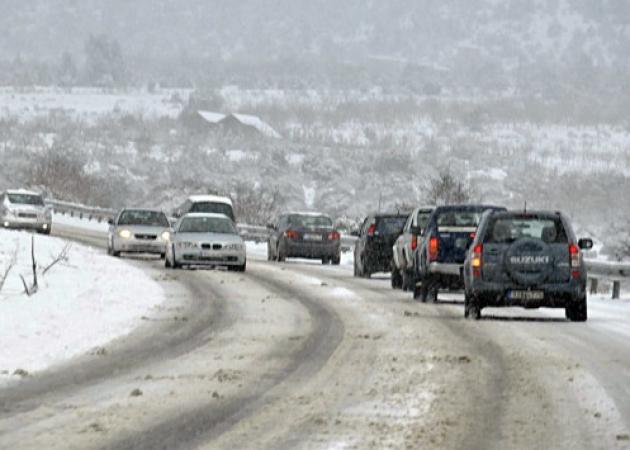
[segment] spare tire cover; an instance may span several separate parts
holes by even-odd
[[[537,239],[527,238],[523,238],[512,243],[505,254],[505,266],[510,277],[519,284],[529,286],[539,284],[545,282],[553,270],[554,264],[554,258],[550,248],[545,242]]]

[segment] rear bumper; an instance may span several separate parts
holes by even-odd
[[[329,258],[338,257],[340,254],[340,245],[339,241],[331,242],[321,242],[317,243],[286,241],[285,243],[286,257],[313,258]]]
[[[527,287],[515,285],[508,285],[491,283],[480,281],[473,284],[469,291],[479,303],[481,307],[489,306],[494,307],[509,307],[516,306],[528,308],[537,308],[541,307],[556,308],[564,308],[573,303],[581,299],[586,295],[584,285],[578,280],[572,280],[565,284],[546,284],[538,286]],[[529,291],[542,291],[544,296],[542,299],[530,299],[514,298],[510,295],[512,291]]]
[[[433,274],[446,275],[450,275],[454,276],[461,277],[463,268],[463,264],[451,263],[443,263],[435,262],[429,264],[429,273]]]

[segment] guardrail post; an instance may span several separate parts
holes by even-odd
[[[615,280],[614,282],[613,280],[612,299],[619,299],[620,297],[621,283],[619,280]]]
[[[596,278],[589,278],[590,284],[589,293],[592,294],[597,294],[598,290],[598,279]]]

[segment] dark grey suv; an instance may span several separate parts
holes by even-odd
[[[572,321],[587,321],[586,271],[582,259],[581,249],[591,249],[593,242],[589,239],[577,240],[567,218],[559,212],[540,212],[489,211],[483,215],[475,238],[468,252],[464,265],[465,303],[465,316],[478,320],[484,307],[520,306],[527,308],[549,307],[554,308],[565,308],[567,318]]]

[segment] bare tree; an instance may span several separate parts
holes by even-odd
[[[31,251],[32,267],[33,283],[29,286],[24,278],[21,274],[20,277],[25,289],[25,293],[29,296],[31,296],[37,292],[38,288],[37,264],[35,257],[34,242],[34,237],[32,237],[31,242]]]
[[[249,184],[245,182],[237,182],[232,188],[232,196],[235,201],[235,214],[239,221],[253,225],[263,225],[269,222],[277,213],[283,203],[283,197],[278,187],[267,187],[260,185]]]
[[[9,259],[8,263],[5,267],[3,272],[0,276],[0,291],[1,291],[7,279],[9,274],[17,262],[17,259],[18,249],[16,246],[16,248]]]
[[[42,275],[44,275],[53,267],[60,262],[64,262],[68,261],[68,257],[72,244],[67,243],[60,252],[57,256],[52,256],[52,260],[42,271]]]
[[[430,180],[426,189],[427,193],[427,199],[430,204],[441,205],[446,205],[460,203],[466,203],[472,200],[473,194],[473,189],[469,183],[461,180],[461,178],[453,174],[448,167],[439,171],[438,175]]]

